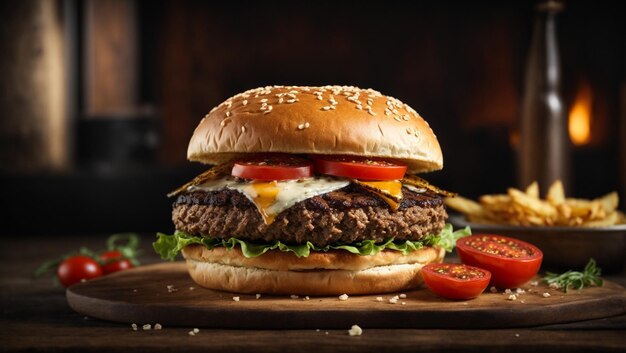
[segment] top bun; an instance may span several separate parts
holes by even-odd
[[[441,149],[436,137],[426,121],[412,108],[395,98],[383,95],[375,90],[344,86],[304,87],[300,86],[269,86],[254,89],[235,95],[211,110],[201,121],[195,130],[188,147],[188,160],[210,164],[218,164],[235,157],[250,153],[271,152],[336,155],[352,155],[395,159],[407,164],[409,174],[443,169],[443,159]]]

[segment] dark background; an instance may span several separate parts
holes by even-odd
[[[530,46],[536,1],[326,1],[304,2],[284,1],[230,2],[93,0],[87,1],[33,1],[3,2],[0,71],[0,184],[2,188],[0,226],[4,234],[39,234],[171,231],[170,203],[165,194],[190,179],[205,167],[185,161],[187,143],[196,124],[214,105],[243,90],[272,84],[319,85],[334,84],[370,87],[408,103],[429,122],[443,146],[445,169],[425,176],[435,184],[471,197],[486,193],[500,193],[516,183],[517,134],[527,54]],[[618,2],[566,1],[564,11],[558,15],[558,33],[562,70],[562,99],[568,113],[583,86],[593,93],[591,137],[586,144],[571,147],[572,166],[568,190],[578,197],[596,197],[615,189],[626,196],[625,128],[626,124],[626,22]],[[55,86],[64,89],[62,129],[49,128],[49,101],[41,101]],[[62,48],[61,62],[46,61],[54,52],[54,33],[58,34]],[[63,73],[62,78],[45,76],[56,64]],[[60,145],[62,153],[51,147]]]

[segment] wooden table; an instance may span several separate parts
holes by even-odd
[[[83,245],[95,248],[102,247],[106,236],[74,236],[39,238],[5,236],[0,247],[0,282],[1,286],[0,351],[38,351],[122,352],[137,351],[176,352],[180,351],[217,352],[229,351],[250,352],[314,352],[323,351],[348,352],[368,350],[402,352],[458,351],[462,350],[486,352],[492,351],[531,352],[538,349],[574,352],[605,351],[625,351],[626,347],[626,315],[604,319],[576,323],[529,328],[489,330],[466,329],[462,330],[428,329],[365,329],[361,336],[350,337],[345,330],[289,330],[214,330],[203,329],[195,336],[188,336],[189,328],[164,328],[158,331],[134,331],[127,325],[112,323],[84,317],[72,311],[67,305],[63,288],[55,285],[50,277],[34,279],[32,273],[39,263]],[[149,245],[153,237],[145,236],[142,240],[145,264],[159,261]],[[622,285],[626,285],[626,273],[605,277]]]

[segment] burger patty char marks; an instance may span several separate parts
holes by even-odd
[[[427,235],[439,233],[444,226],[447,215],[441,197],[431,193],[416,193],[403,189],[403,199],[397,211],[391,211],[387,203],[375,195],[364,192],[353,186],[348,187],[304,200],[279,214],[273,223],[266,225],[255,205],[245,196],[237,191],[227,189],[208,192],[194,192],[180,195],[174,203],[172,219],[177,229],[191,234],[222,238],[235,237],[241,239],[271,241],[279,240],[288,243],[302,243],[309,241],[319,247],[334,243],[349,243],[365,240],[384,241],[392,237],[398,240],[418,240]]]

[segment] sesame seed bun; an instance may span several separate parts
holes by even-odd
[[[216,248],[211,251],[200,245],[184,247],[183,252],[192,279],[201,286],[212,289],[232,292],[253,294],[258,293],[312,295],[366,294],[396,292],[418,287],[423,283],[421,272],[422,267],[429,263],[442,262],[446,251],[439,247],[427,247],[414,251],[407,256],[395,251],[383,251],[373,256],[362,256],[339,251],[325,253],[317,252],[306,258],[297,258],[294,254],[276,251],[272,251],[254,258],[245,258],[238,248],[231,250]]]
[[[409,174],[443,169],[443,159],[441,149],[436,137],[426,121],[411,107],[392,97],[385,96],[374,90],[343,86],[305,87],[295,86],[274,86],[254,89],[239,94],[223,102],[204,117],[194,132],[189,144],[187,156],[189,160],[210,164],[217,164],[246,153],[275,152],[315,154],[353,155],[397,159],[407,164]]]

